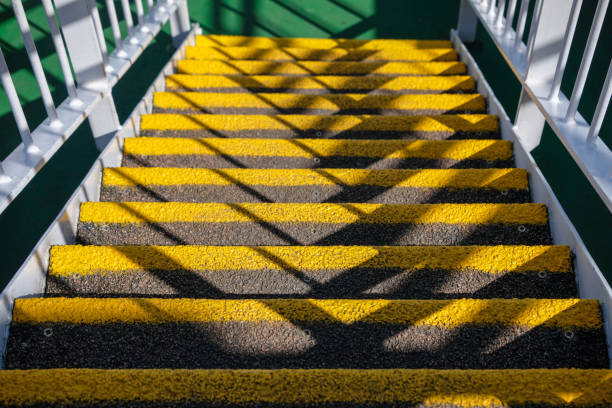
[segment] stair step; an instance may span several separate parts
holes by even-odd
[[[523,368],[607,368],[609,363],[599,304],[596,300],[574,299],[455,299],[451,300],[249,299],[79,298],[58,298],[16,298],[6,357],[6,368],[245,368]]]
[[[183,168],[122,168],[104,168],[100,201],[171,201],[194,202],[332,202],[419,203],[437,203],[454,202],[458,203],[495,202],[528,202],[530,198],[526,171],[522,169],[436,169],[402,170],[398,169],[380,170],[352,169],[205,169]]]
[[[217,35],[212,34],[210,35],[200,35],[196,37],[196,46],[244,46],[264,48],[289,47],[331,49],[335,48],[348,49],[357,48],[371,50],[392,48],[409,49],[452,48],[452,41],[444,40],[386,39],[360,40],[353,39],[309,38],[282,38],[249,36]]]
[[[180,114],[150,114],[141,116],[141,135],[147,136],[222,137],[293,138],[297,137],[338,138],[400,139],[407,138],[442,139],[464,139],[468,138],[489,139],[499,138],[499,124],[498,117],[494,115],[476,114],[411,116],[331,115],[237,115]]]
[[[166,77],[166,90],[202,90],[220,92],[242,92],[246,90],[260,92],[286,91],[315,94],[341,92],[366,92],[371,95],[376,94],[465,92],[475,92],[475,82],[472,77],[463,75],[459,76],[401,76],[393,78],[378,76],[355,77],[351,76],[291,76],[257,75],[250,76],[238,75],[195,75],[175,74]]]
[[[251,75],[273,74],[278,75],[391,75],[465,75],[467,71],[466,64],[456,61],[422,62],[362,62],[318,61],[282,62],[246,60],[223,61],[213,60],[204,62],[197,60],[178,60],[177,65],[177,72],[181,74],[211,74],[224,75],[228,74]]]
[[[287,139],[201,138],[141,137],[125,139],[123,165],[129,167],[139,166],[158,167],[193,167],[220,168],[224,167],[279,168],[341,167],[381,169],[386,168],[460,168],[513,167],[511,142],[503,140],[361,140],[339,139]]]
[[[443,247],[417,246],[413,247],[317,246],[270,246],[258,247],[228,246],[90,246],[68,245],[52,247],[46,289],[47,295],[82,296],[134,295],[230,298],[239,296],[275,297],[280,296],[328,298],[371,298],[385,296],[396,298],[452,298],[468,296],[475,298],[575,297],[576,290],[569,249],[565,246],[449,246]]]
[[[548,369],[528,370],[354,370],[348,369],[232,370],[117,370],[56,369],[52,370],[0,370],[0,382],[6,385],[0,389],[0,403],[5,406],[93,406],[152,407],[235,406],[246,407],[329,406],[356,407],[408,407],[425,406],[434,408],[453,407],[469,407],[496,408],[501,406],[524,407],[601,407],[612,405],[612,370]]]
[[[81,207],[78,237],[80,243],[99,245],[186,244],[217,245],[331,245],[338,244],[371,245],[417,245],[550,244],[546,207],[541,204],[391,204],[235,203],[227,203],[84,202]]]
[[[458,59],[458,55],[454,49],[446,47],[440,48],[396,48],[388,49],[330,48],[311,48],[285,47],[265,48],[233,46],[215,46],[186,46],[186,58],[190,59],[205,60],[255,60],[278,61],[314,60],[323,61],[364,61],[373,62],[396,61],[454,61]]]
[[[155,92],[153,100],[154,112],[197,112],[231,114],[241,113],[256,114],[296,113],[307,114],[332,114],[336,113],[349,114],[432,114],[457,113],[483,113],[486,109],[484,96],[477,94],[436,94],[390,95],[340,94],[312,95],[277,93],[216,93],[194,92]]]

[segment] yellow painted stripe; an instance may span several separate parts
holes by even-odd
[[[85,406],[89,403],[126,401],[173,402],[196,401],[214,404],[247,404],[268,403],[298,405],[307,404],[350,403],[366,405],[370,403],[410,403],[420,406],[427,406],[436,404],[469,408],[477,407],[492,408],[516,406],[579,407],[602,407],[612,405],[612,370],[552,369],[507,370],[355,369],[210,370],[186,369],[115,370],[99,369],[47,369],[43,370],[0,370],[0,401],[1,405],[74,404]]]
[[[349,76],[290,76],[256,75],[251,76],[235,75],[196,75],[174,74],[166,77],[166,88],[170,90],[175,89],[239,88],[276,89],[358,90],[376,90],[399,91],[405,90],[424,91],[473,91],[476,83],[472,77],[463,75],[457,76],[402,76],[396,77],[374,76],[359,77]]]
[[[415,94],[393,95],[343,94],[315,95],[309,95],[285,93],[258,93],[176,92],[155,92],[153,100],[154,106],[161,109],[192,110],[200,110],[210,108],[238,108],[281,109],[313,109],[334,111],[356,109],[389,109],[419,111],[464,111],[485,112],[485,100],[483,96],[478,94]]]
[[[381,49],[392,48],[415,49],[442,48],[452,48],[452,42],[444,40],[381,39],[367,40],[344,39],[316,38],[281,38],[259,37],[225,35],[196,36],[196,46],[243,46],[265,48],[288,47],[329,49],[330,48],[340,48]]]
[[[266,322],[317,322],[351,324],[358,323],[398,324],[452,328],[464,325],[500,325],[530,327],[556,327],[601,328],[602,322],[598,301],[586,299],[470,299],[437,300],[337,299],[231,299],[101,298],[59,298],[16,298],[13,313],[13,323],[38,324],[48,322],[64,322],[78,324],[103,324],[116,322],[157,324],[162,323],[210,322],[229,321]]]
[[[386,116],[374,115],[227,115],[218,115],[196,114],[191,115],[171,114],[151,114],[141,116],[141,130],[189,130],[210,129],[224,131],[257,130],[279,130],[283,131],[300,130],[327,130],[336,132],[349,131],[410,131],[433,132],[497,132],[499,128],[498,116],[492,115],[475,114],[453,115],[429,115],[425,116],[391,115]]]
[[[402,170],[398,169],[380,170],[358,169],[210,169],[191,168],[104,168],[103,185],[111,187],[124,187],[142,185],[150,186],[155,185],[173,186],[182,185],[236,185],[289,186],[333,186],[337,185],[350,186],[364,185],[390,187],[441,188],[488,188],[501,190],[514,189],[526,190],[528,186],[526,170],[517,168],[501,169],[434,169]]]
[[[407,158],[464,160],[468,159],[497,160],[510,159],[512,155],[511,142],[503,140],[356,140],[334,139],[301,139],[297,140],[277,139],[210,138],[201,139],[157,137],[143,137],[139,138],[126,138],[123,153],[133,155],[215,155],[222,154],[231,156],[300,157],[305,158],[338,156],[345,157],[364,157],[398,159]]]
[[[320,223],[354,223],[387,224],[410,223],[416,224],[437,223],[460,224],[543,224],[547,222],[546,205],[533,203],[523,204],[414,204],[410,205],[394,204],[371,204],[355,203],[347,204],[325,203],[212,203],[120,202],[86,202],[81,205],[80,221],[98,223],[153,223],[176,222],[224,223],[235,222],[266,222],[289,223],[311,222]]]
[[[279,61],[304,60],[335,61],[450,61],[457,60],[457,52],[451,48],[428,48],[424,49],[404,48],[382,49],[378,50],[368,49],[354,49],[330,48],[326,49],[304,48],[266,48],[244,47],[220,47],[216,46],[206,47],[198,47],[188,46],[186,50],[186,58],[202,60],[256,60]]]
[[[457,61],[439,62],[337,62],[315,61],[287,62],[259,61],[247,60],[223,61],[213,60],[209,61],[187,60],[178,60],[177,65],[177,73],[188,74],[216,74],[220,75],[231,74],[243,74],[247,75],[266,74],[305,75],[361,75],[365,74],[396,75],[461,75],[467,73],[465,64]]]
[[[54,276],[87,275],[111,271],[116,272],[140,270],[212,270],[221,271],[237,269],[250,270],[284,270],[288,268],[295,270],[347,270],[355,268],[381,269],[386,268],[448,270],[476,270],[488,273],[545,271],[551,273],[571,273],[570,249],[566,246],[365,246],[268,246],[258,247],[236,246],[93,246],[67,245],[51,247],[49,273]]]

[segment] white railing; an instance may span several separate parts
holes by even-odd
[[[584,173],[607,207],[612,212],[612,152],[599,136],[612,93],[612,60],[607,73],[592,121],[588,123],[578,110],[579,105],[587,80],[592,80],[588,75],[610,0],[599,0],[586,43],[578,43],[573,40],[583,0],[521,0],[519,5],[517,0],[461,0],[459,19],[457,31],[462,41],[471,43],[475,38],[477,23],[480,21],[522,85],[522,90],[513,127],[524,146],[530,151],[539,145],[544,127],[547,122]],[[580,67],[569,98],[560,91],[568,56],[572,47],[584,50]],[[526,29],[527,15],[531,10],[533,18],[528,32],[526,45],[522,40]]]
[[[122,13],[128,32],[126,38],[122,37],[114,0],[105,0],[105,6],[115,45],[114,51],[109,55],[103,33],[103,26],[95,0],[52,0],[41,0],[49,25],[49,30],[62,70],[68,97],[57,105],[52,97],[41,62],[36,49],[21,0],[11,0],[14,12],[47,115],[45,120],[32,132],[20,103],[9,69],[10,61],[6,61],[0,48],[0,79],[6,94],[22,140],[21,144],[4,159],[0,161],[0,213],[4,210],[83,121],[88,120],[98,148],[102,150],[121,127],[111,92],[112,88],[132,65],[169,19],[174,42],[178,45],[191,29],[186,0],[147,0],[146,14],[141,0],[121,0]],[[137,26],[133,21],[130,7],[132,2],[136,4]]]

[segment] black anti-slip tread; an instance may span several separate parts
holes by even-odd
[[[309,158],[267,156],[245,156],[211,155],[124,155],[121,166],[128,167],[171,167],[194,168],[281,168],[285,169],[296,168],[338,168],[401,169],[438,168],[446,169],[451,168],[459,169],[478,168],[504,168],[513,167],[513,159],[488,161],[480,159],[474,159],[458,160],[454,159],[378,158],[334,156],[330,157]]]
[[[157,185],[120,186],[101,186],[100,201],[119,201],[216,202],[313,202],[356,202],[409,204],[428,203],[525,203],[530,201],[530,194],[528,190],[503,190],[488,188],[451,188],[389,187],[365,185],[353,186],[340,185],[328,186],[275,186],[247,185],[238,183],[227,185],[175,185],[171,186]]]
[[[92,274],[74,274],[66,276],[47,275],[46,296],[85,296],[99,297],[110,296],[222,298],[272,298],[276,297],[343,298],[377,298],[386,297],[398,299],[506,298],[546,297],[565,298],[575,297],[577,292],[574,273],[549,273],[542,271],[523,273],[501,271],[497,273],[466,270],[457,271],[424,269],[416,270],[392,268],[385,269],[357,268],[346,270],[329,270],[307,271],[288,268],[284,270],[131,270],[115,272],[102,270]]]
[[[486,368],[607,368],[609,363],[603,329],[572,329],[570,337],[565,329],[543,327],[527,328],[492,325],[466,325],[451,329],[438,326],[412,326],[385,324],[344,323],[242,322],[143,324],[88,324],[48,323],[36,325],[13,324],[7,350],[6,367],[10,369],[70,367],[75,368],[443,368],[481,369]]]

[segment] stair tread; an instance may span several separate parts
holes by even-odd
[[[442,48],[452,48],[452,43],[448,40],[388,39],[363,40],[349,39],[296,38],[261,37],[251,36],[225,35],[209,34],[211,35],[197,35],[196,40],[196,46],[255,46],[265,48],[285,47],[326,48],[342,48],[379,49],[392,48],[415,49]]]
[[[214,59],[225,60],[259,60],[282,61],[293,60],[346,61],[450,61],[457,60],[457,54],[455,50],[449,47],[431,48],[412,48],[404,47],[400,48],[384,49],[336,48],[310,48],[288,47],[259,48],[252,46],[224,46],[212,45],[206,46],[187,46],[186,51],[186,58],[204,60]]]
[[[465,75],[457,76],[401,76],[393,78],[378,76],[357,77],[345,76],[290,76],[256,75],[249,76],[239,75],[195,75],[175,74],[166,76],[166,90],[181,89],[201,90],[206,89],[222,90],[235,89],[290,89],[294,92],[299,91],[319,91],[324,92],[341,91],[396,92],[466,92],[475,90],[475,82],[473,78]]]
[[[162,137],[166,131],[184,132],[177,134],[195,137],[215,136],[234,137],[238,136],[245,137],[252,134],[256,137],[315,137],[319,138],[340,136],[357,137],[363,134],[367,138],[399,138],[405,135],[415,137],[419,136],[433,138],[437,135],[449,137],[477,137],[482,134],[489,138],[496,137],[499,130],[498,116],[479,114],[441,115],[393,115],[384,116],[362,115],[242,115],[181,114],[158,113],[143,115],[141,119],[141,131],[146,135],[151,132]]]
[[[565,246],[418,246],[266,246],[259,247],[235,246],[98,246],[67,245],[51,247],[49,271],[50,275],[88,274],[104,271],[129,271],[149,269],[162,270],[260,270],[264,269],[313,271],[320,270],[344,270],[353,268],[374,269],[394,268],[469,271],[473,270],[494,274],[505,272],[524,273],[538,271],[554,273],[572,273],[569,247]]]
[[[547,210],[545,205],[536,203],[504,204],[409,204],[321,203],[184,203],[180,202],[168,203],[130,202],[85,202],[81,204],[80,221],[95,223],[146,223],[165,222],[210,223],[253,222],[303,223],[331,223],[335,224],[352,223],[384,224],[407,223],[421,224],[432,223],[473,224],[526,224],[541,225],[547,223]]]
[[[141,168],[120,167],[103,169],[103,186],[116,186],[121,187],[163,185],[171,186],[188,184],[221,185],[301,186],[336,185],[348,186],[371,185],[391,188],[408,187],[439,188],[485,188],[501,190],[528,188],[527,173],[524,169],[513,168],[507,169],[395,169],[381,170],[359,169],[205,169],[187,168]]]
[[[529,370],[406,370],[399,369],[375,370],[334,369],[294,370],[122,370],[55,369],[51,370],[0,370],[0,380],[5,386],[0,389],[0,402],[4,405],[31,405],[42,403],[92,405],[98,402],[119,402],[128,407],[130,402],[144,401],[151,406],[157,403],[175,406],[192,406],[199,401],[214,404],[239,404],[244,407],[265,404],[272,406],[290,405],[319,406],[334,401],[345,406],[396,404],[406,403],[406,407],[422,404],[433,407],[461,407],[536,406],[561,407],[571,403],[580,406],[603,406],[612,404],[612,387],[607,386],[612,380],[612,370],[547,369]]]
[[[317,61],[283,62],[246,60],[222,61],[213,60],[204,62],[197,60],[178,60],[177,65],[177,72],[181,74],[215,74],[219,75],[228,74],[250,75],[263,74],[286,75],[391,75],[466,75],[467,69],[464,63],[456,61],[419,62],[359,62]]]
[[[401,324],[415,326],[438,326],[451,328],[466,324],[479,325],[494,324],[529,327],[589,328],[594,329],[603,327],[598,300],[584,299],[467,299],[433,300],[363,299],[234,299],[94,298],[69,298],[53,297],[16,299],[13,314],[13,321],[17,324],[35,324],[56,322],[100,324],[116,322],[133,323],[163,323],[231,321],[312,322],[340,322],[344,324],[364,323]]]
[[[186,297],[231,298],[248,296],[263,297],[372,298],[386,296],[398,299],[445,299],[461,297],[483,298],[576,297],[576,290],[569,248],[562,246],[450,246],[443,247],[305,246],[281,247],[277,246],[58,246],[52,248],[46,290],[47,295],[84,296],[126,295]]]
[[[512,157],[512,143],[504,140],[363,140],[341,139],[299,139],[289,140],[275,139],[271,140],[254,138],[208,138],[202,139],[150,137],[139,137],[125,139],[124,155],[218,155],[241,156],[296,157],[306,158],[343,156],[350,157],[387,158],[459,159],[479,159],[483,160],[508,159]]]
[[[282,112],[321,113],[391,113],[414,114],[422,113],[429,114],[468,112],[480,113],[485,111],[485,101],[483,96],[478,94],[423,94],[389,95],[340,94],[318,95],[310,95],[283,93],[226,93],[204,92],[155,92],[153,100],[154,110],[183,112],[187,111],[219,113],[243,112],[248,113]]]

